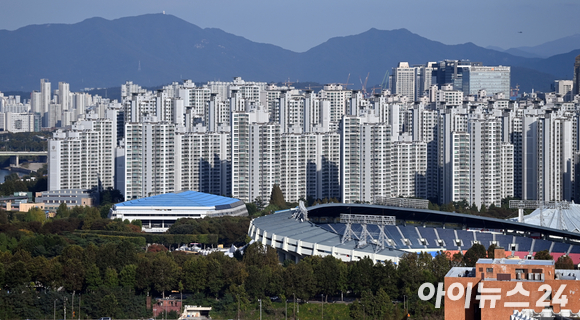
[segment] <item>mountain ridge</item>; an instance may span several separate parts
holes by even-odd
[[[89,18],[75,24],[57,24],[29,25],[13,31],[0,30],[0,42],[8,44],[9,50],[0,51],[0,90],[38,90],[41,77],[56,82],[63,81],[71,84],[71,88],[110,87],[118,86],[128,80],[143,86],[151,86],[187,79],[199,81],[226,80],[238,75],[247,80],[273,82],[292,80],[327,82],[342,82],[350,73],[353,79],[365,77],[370,71],[369,86],[381,83],[385,73],[402,61],[418,64],[446,59],[480,61],[487,65],[511,65],[515,71],[511,83],[519,83],[522,90],[526,90],[525,79],[536,79],[536,90],[549,90],[550,82],[564,74],[569,55],[558,56],[552,59],[526,58],[480,47],[470,42],[456,45],[448,45],[422,37],[406,29],[382,30],[373,28],[355,35],[334,37],[304,52],[299,53],[271,44],[254,42],[244,37],[228,33],[218,28],[202,28],[172,15],[149,14],[108,20],[100,17]],[[552,74],[550,67],[554,67],[558,73]]]

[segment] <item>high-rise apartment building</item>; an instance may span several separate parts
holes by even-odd
[[[502,184],[502,159],[501,120],[494,118],[485,118],[482,114],[479,118],[470,119],[468,123],[468,130],[470,138],[470,193],[469,203],[474,204],[479,208],[483,204],[488,207],[492,204],[496,206],[501,206],[502,192],[501,188]]]
[[[232,197],[245,201],[253,201],[257,198],[269,199],[273,185],[280,183],[280,124],[268,122],[268,114],[259,108],[247,112],[237,111],[232,113],[231,121],[232,151],[232,184]]]
[[[70,107],[70,85],[67,83],[63,82],[59,82],[58,97],[58,103],[60,104],[63,111],[68,111]]]
[[[51,101],[51,84],[48,79],[42,79],[40,80],[41,84],[41,98],[40,103],[41,107],[40,108],[42,116],[43,122],[43,127],[48,127],[49,125],[49,108]]]
[[[393,197],[410,197],[427,198],[427,144],[422,141],[412,141],[408,136],[406,140],[404,137],[399,141],[393,142],[391,157],[391,185]]]
[[[115,159],[114,150],[116,142],[116,132],[113,128],[113,122],[109,119],[89,119],[78,122],[68,132],[57,131],[48,143],[48,190],[73,189],[92,189],[101,190],[114,187],[115,165]]]
[[[230,179],[228,178],[231,174],[231,136],[229,132],[177,132],[175,136],[175,153],[177,161],[175,161],[175,190],[190,190],[219,195],[229,195],[231,191]]]
[[[319,97],[330,102],[330,119],[331,123],[336,124],[331,127],[336,130],[338,123],[346,113],[347,105],[353,91],[345,89],[342,85],[333,84],[329,84],[324,86],[323,90],[319,91]]]
[[[574,96],[580,94],[580,55],[577,55],[575,59],[574,67],[573,80],[573,94]]]
[[[168,122],[158,122],[154,116],[150,118],[144,118],[142,122],[134,122],[126,123],[125,128],[125,187],[124,194],[126,200],[136,199],[175,191],[175,163],[176,159],[175,154],[175,125]]]
[[[574,81],[572,80],[555,80],[553,85],[553,89],[556,94],[562,97],[565,102],[568,102],[573,100],[573,93]]]
[[[390,128],[388,124],[378,122],[378,118],[371,114],[367,114],[361,117],[348,115],[343,117],[341,125],[341,183],[342,194],[341,198],[344,203],[352,203],[358,201],[364,201],[369,202],[373,201],[378,197],[390,196],[391,192],[390,182],[391,176],[391,170],[389,158],[391,149]]]
[[[416,92],[415,91],[416,71],[414,67],[409,66],[408,62],[400,62],[397,67],[392,69],[391,91],[395,94],[406,96],[415,101]]]

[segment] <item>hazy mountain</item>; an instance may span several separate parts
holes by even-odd
[[[542,72],[546,73],[550,73],[556,75],[558,79],[565,80],[567,79],[570,80],[573,78],[573,70],[575,59],[580,53],[580,48],[569,52],[552,56],[551,57],[526,64],[526,67]]]
[[[507,53],[508,53],[512,55],[529,58],[542,58],[538,55],[530,52],[524,51],[518,48],[512,48],[510,49],[501,51]]]
[[[514,48],[509,49],[505,51],[512,54],[530,57],[538,57],[545,58],[569,52],[575,50],[580,49],[580,34],[577,34],[570,36],[551,41],[535,46],[526,46]],[[528,55],[521,55],[526,54]]]
[[[386,31],[372,29],[357,35],[333,38],[322,44],[311,49],[299,56],[300,67],[296,69],[300,74],[297,79],[313,79],[320,82],[345,82],[350,72],[351,76],[350,81],[356,88],[360,88],[360,78],[364,79],[370,71],[369,84],[380,84],[386,71],[391,72],[391,68],[396,67],[399,61],[406,61],[411,64],[424,64],[429,61],[438,61],[449,59],[480,61],[487,65],[525,65],[538,62],[540,59],[529,59],[479,47],[471,43],[456,45],[447,45],[421,37],[405,29]]]
[[[0,80],[0,88],[18,90],[39,88],[39,78],[48,78],[53,82],[66,81],[76,88],[117,86],[129,79],[144,86],[151,86],[178,80],[182,78],[208,80],[230,80],[233,76],[241,75],[247,78],[268,81],[279,80],[286,67],[281,61],[292,60],[298,54],[272,45],[256,43],[217,29],[203,29],[170,15],[157,14],[125,18],[110,21],[96,17],[73,25],[58,24],[29,26],[13,31],[0,31],[0,42],[10,49],[0,51],[0,69],[3,75]]]
[[[427,39],[403,29],[388,31],[373,29],[357,35],[333,38],[303,53],[297,53],[273,45],[257,43],[216,29],[203,29],[171,15],[154,14],[110,20],[94,18],[75,24],[32,25],[13,31],[0,30],[0,40],[5,49],[0,52],[0,90],[38,90],[40,78],[49,78],[55,87],[59,81],[69,82],[73,90],[88,87],[116,87],[128,80],[147,87],[188,79],[196,81],[227,80],[239,75],[247,80],[272,81],[284,81],[345,82],[350,72],[350,88],[361,88],[360,82],[370,73],[368,86],[381,84],[384,74],[401,61],[417,64],[448,59],[465,59],[482,62],[486,65],[509,65],[513,67],[512,84],[520,84],[521,90],[528,91],[533,87],[538,90],[548,90],[553,79],[570,73],[574,59],[564,54],[546,60],[521,57],[480,47],[473,44],[447,45]]]

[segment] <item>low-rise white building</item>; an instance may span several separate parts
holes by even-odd
[[[177,193],[169,193],[138,199],[128,201],[114,205],[109,212],[109,218],[116,219],[141,220],[143,230],[147,232],[164,232],[179,219],[184,218],[197,218],[231,216],[244,216],[248,214],[245,204],[241,201],[237,199],[193,191],[185,191]]]

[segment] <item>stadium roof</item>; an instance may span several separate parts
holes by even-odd
[[[580,205],[571,203],[568,209],[542,209],[544,210],[537,209],[530,214],[524,217],[524,222],[528,224],[539,226],[543,226],[551,228],[580,233]],[[543,216],[543,222],[541,221]]]
[[[447,212],[423,209],[382,206],[378,205],[357,204],[330,203],[313,206],[308,208],[308,213],[309,217],[321,216],[332,217],[339,217],[341,213],[373,215],[387,215],[394,216],[399,220],[407,221],[428,222],[465,225],[469,228],[477,228],[493,230],[515,230],[523,232],[546,234],[580,240],[580,233],[554,228],[551,226],[544,227],[537,225],[474,215],[451,212]]]
[[[210,207],[218,209],[234,207],[238,206],[238,203],[244,204],[240,200],[233,198],[226,197],[210,194],[194,191],[184,191],[177,193],[170,193],[132,200],[117,204],[114,206],[121,207]]]
[[[330,232],[309,221],[301,222],[293,218],[291,210],[283,210],[270,215],[255,218],[252,223],[261,230],[265,230],[270,234],[275,234],[277,238],[281,239],[285,237],[300,240],[301,242],[312,243],[349,250],[353,250],[370,255],[374,253],[374,245],[369,245],[363,248],[356,248],[357,242],[353,240],[342,244],[341,235]],[[377,252],[378,254],[386,256],[399,257],[403,255],[405,251],[392,248],[386,248]]]

